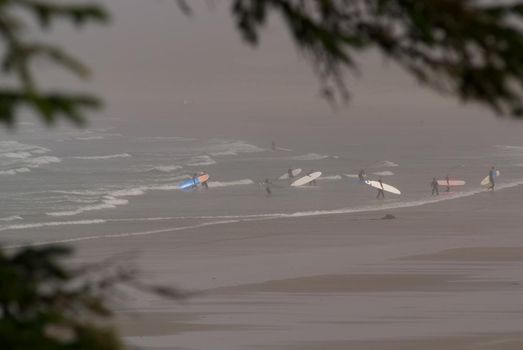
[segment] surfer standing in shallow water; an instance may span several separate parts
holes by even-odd
[[[446,175],[445,179],[447,184],[446,191],[446,192],[450,192],[450,180],[449,175]]]
[[[384,194],[382,178],[381,177],[378,179],[379,185],[380,183],[381,188],[378,188],[378,193],[376,199],[380,199],[378,198],[382,197],[380,198],[385,199],[385,194]]]
[[[267,178],[266,178],[263,183],[264,183],[265,187],[265,189],[267,196],[271,196],[272,195],[272,191],[270,187],[272,185],[271,181]]]
[[[489,172],[489,180],[490,184],[488,188],[489,190],[494,191],[495,183],[495,178],[497,174],[497,173],[494,166],[492,166]]]
[[[288,172],[288,176],[290,179],[294,178],[293,172],[291,167],[290,169],[289,167]]]
[[[431,183],[432,193],[433,197],[435,195],[439,195],[439,185],[436,179],[437,178],[433,178],[432,182]]]
[[[358,174],[358,178],[361,183],[365,182],[365,180],[366,174],[364,169],[361,169],[359,173]]]

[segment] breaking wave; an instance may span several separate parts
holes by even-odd
[[[119,154],[104,155],[98,156],[78,156],[70,157],[74,159],[87,160],[102,160],[118,158],[127,158],[132,157],[130,154],[126,153],[123,153]]]
[[[315,153],[308,153],[308,154],[297,156],[292,157],[290,158],[291,160],[302,161],[308,161],[319,160],[329,158],[329,156]]]

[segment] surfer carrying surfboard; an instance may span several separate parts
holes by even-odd
[[[433,178],[432,182],[431,183],[432,193],[433,197],[435,195],[439,195],[439,185],[436,179],[437,178]]]
[[[365,179],[366,175],[364,168],[363,170],[362,168],[358,174],[358,177],[359,181],[363,183],[364,181],[365,183]]]
[[[489,172],[489,176],[488,174],[490,184],[489,185],[488,189],[494,191],[495,183],[495,178],[497,174],[497,173],[494,166],[492,166]]]
[[[309,176],[315,172],[315,171],[316,170],[312,169],[308,172],[307,176]],[[316,184],[316,179],[312,179],[314,180],[310,181],[311,186],[312,185],[316,185],[317,183]]]
[[[385,199],[385,194],[384,194],[382,178],[380,176],[378,180],[378,181],[381,187],[382,188],[378,188],[378,191],[376,199],[380,199],[378,198],[382,197],[382,199]]]

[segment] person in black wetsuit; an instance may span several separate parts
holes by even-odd
[[[359,173],[358,174],[358,178],[361,183],[365,182],[365,178],[366,174],[364,169],[361,169]]]
[[[382,178],[380,177],[378,180],[379,183],[381,187],[382,188],[378,188],[378,193],[376,198],[379,199],[381,197],[383,199],[385,199],[385,194],[384,194]]]
[[[435,195],[439,195],[439,185],[436,179],[437,178],[433,178],[432,182],[431,183],[432,193],[433,197]]]
[[[495,183],[495,179],[497,175],[497,171],[496,171],[494,166],[492,166],[489,172],[489,180],[490,184],[488,188],[489,190],[494,191]]]

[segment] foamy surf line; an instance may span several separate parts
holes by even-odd
[[[180,217],[173,217],[168,219],[221,219],[221,220],[192,225],[137,232],[111,234],[107,235],[95,235],[80,237],[51,241],[36,242],[28,244],[20,244],[8,246],[6,248],[15,248],[27,246],[36,246],[84,241],[98,239],[112,239],[133,237],[181,231],[219,225],[242,222],[270,220],[289,218],[318,216],[348,214],[364,212],[370,212],[415,207],[456,199],[470,197],[485,192],[485,189],[481,188],[460,193],[452,196],[405,202],[398,202],[387,205],[376,207],[344,208],[332,210],[323,210],[288,213],[259,214],[251,215],[223,216]],[[498,185],[498,191],[523,185],[523,179],[512,183],[502,184]]]
[[[125,233],[112,234],[106,235],[96,235],[72,238],[60,240],[52,241],[36,242],[28,244],[24,244],[12,245],[5,247],[10,249],[28,246],[38,246],[54,244],[59,244],[75,242],[98,239],[111,238],[121,238],[157,234],[162,233],[179,231],[198,228],[223,224],[238,222],[242,220],[222,220],[218,221],[198,224],[178,227],[139,232]]]

